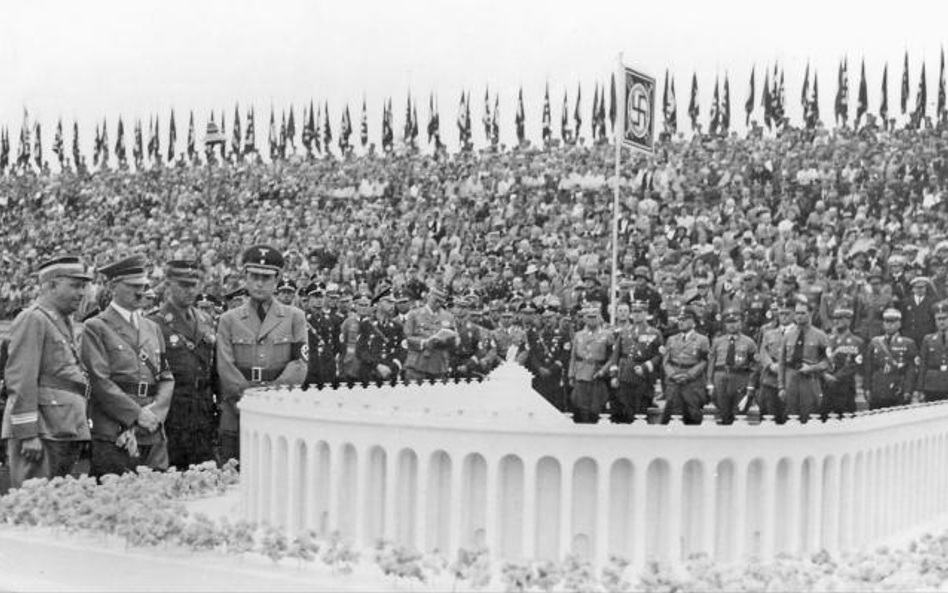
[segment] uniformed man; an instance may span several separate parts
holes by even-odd
[[[405,366],[406,378],[411,381],[420,381],[448,377],[450,370],[450,352],[457,344],[458,340],[454,316],[443,307],[446,293],[438,287],[431,287],[428,292],[426,304],[413,310],[408,314],[404,328],[407,345],[407,353]]]
[[[648,409],[653,403],[655,381],[659,375],[664,347],[661,332],[647,324],[647,303],[640,301],[634,301],[630,304],[620,303],[616,308],[617,324],[615,330],[615,344],[610,363],[610,371],[614,373],[613,385],[616,389],[611,416],[612,423],[631,423],[635,416],[647,414]]]
[[[559,300],[554,298],[548,300],[541,316],[541,326],[533,336],[530,349],[530,358],[528,366],[534,373],[532,387],[561,412],[565,412],[567,408],[567,395],[565,387],[572,343],[572,337],[560,322],[559,315]]]
[[[488,358],[484,356],[492,350],[493,340],[489,332],[471,319],[472,301],[468,296],[460,296],[454,300],[458,337],[458,346],[451,351],[451,366],[453,376],[457,378],[476,377],[483,377],[487,370],[483,362]]]
[[[132,471],[139,465],[161,470],[168,468],[168,451],[163,426],[173,398],[174,378],[167,362],[164,341],[160,328],[152,321],[142,316],[141,307],[149,281],[146,275],[144,258],[132,255],[98,269],[106,278],[112,293],[112,302],[101,313],[85,322],[81,345],[81,358],[90,378],[90,418],[92,422],[92,455],[90,473],[94,476]]]
[[[343,381],[352,382],[361,381],[365,375],[360,358],[357,354],[357,345],[360,335],[360,329],[364,321],[370,320],[371,301],[368,297],[361,295],[353,301],[353,307],[340,327],[340,377]]]
[[[830,369],[828,356],[829,342],[825,333],[811,325],[811,312],[808,298],[798,295],[794,308],[794,326],[789,329],[784,338],[778,366],[778,397],[785,402],[787,415],[797,415],[804,424],[814,412],[818,412],[822,393],[820,381],[824,372]]]
[[[317,283],[310,283],[305,290],[307,296],[308,310],[306,314],[309,355],[306,384],[319,386],[334,383],[337,379],[337,356],[340,348],[337,329],[329,316],[330,312],[325,306],[325,298],[324,287]]]
[[[934,297],[928,294],[930,283],[927,277],[920,276],[912,279],[911,284],[912,293],[905,296],[900,303],[902,335],[912,339],[917,347],[921,346],[923,337],[936,331],[933,312]]]
[[[246,302],[248,298],[248,290],[244,287],[240,287],[227,293],[224,297],[226,304],[226,310],[232,310],[238,308]]]
[[[296,283],[291,279],[283,277],[278,284],[276,292],[276,299],[284,305],[293,305],[298,288]]]
[[[199,293],[195,299],[195,307],[204,314],[205,314],[210,321],[210,326],[216,330],[218,320],[223,311],[223,307],[221,302],[218,298],[211,294],[205,293]]]
[[[665,377],[664,394],[666,401],[662,417],[662,423],[667,424],[673,415],[682,415],[685,424],[701,424],[703,417],[702,409],[706,400],[706,385],[705,376],[710,345],[707,337],[698,333],[694,329],[698,314],[691,308],[686,306],[679,321],[680,332],[670,337],[667,342],[663,363]]]
[[[793,297],[786,297],[780,300],[777,312],[777,326],[765,331],[762,336],[759,348],[759,359],[761,364],[757,396],[761,416],[772,416],[777,423],[783,423],[786,419],[786,409],[785,402],[778,396],[779,390],[778,373],[783,341],[785,335],[792,326],[794,301]]]
[[[640,301],[646,303],[648,314],[652,321],[653,326],[658,327],[662,326],[665,321],[664,314],[661,307],[662,299],[661,295],[650,285],[651,279],[651,274],[648,266],[639,266],[634,268],[633,273],[633,280],[635,284],[631,294],[632,301]]]
[[[8,400],[3,410],[2,436],[5,440],[12,488],[19,488],[26,479],[69,475],[79,458],[81,443],[91,438],[87,421],[87,377],[80,363],[71,316],[81,306],[91,275],[77,256],[61,256],[45,261],[37,270],[41,293],[37,301],[17,315],[10,328],[9,341],[5,343],[5,373],[3,377]]]
[[[361,362],[362,380],[366,382],[396,382],[401,374],[405,357],[404,345],[405,341],[403,327],[394,319],[395,309],[395,299],[390,286],[384,285],[377,290],[374,297],[376,306],[375,316],[363,318],[360,324],[356,349],[357,356]]]
[[[275,248],[261,244],[245,251],[242,260],[245,283],[249,296],[248,301],[236,309],[227,311],[220,319],[217,338],[217,369],[220,383],[221,409],[221,460],[240,459],[240,442],[238,402],[247,388],[270,384],[299,384],[306,380],[308,353],[306,321],[301,309],[283,304],[273,299],[284,265],[284,258]]]
[[[919,355],[918,383],[916,389],[916,399],[925,402],[948,400],[948,302],[942,301],[935,305],[934,312],[936,332],[927,335],[923,340]]]
[[[899,310],[891,308],[883,312],[883,321],[884,335],[873,338],[869,343],[865,358],[865,379],[867,383],[867,395],[870,409],[876,409],[904,405],[910,401],[916,383],[918,352],[914,340],[899,334],[902,316]]]
[[[682,330],[679,325],[679,321],[682,316],[685,306],[682,294],[678,287],[677,281],[674,275],[668,272],[665,276],[660,286],[660,294],[661,298],[659,319],[663,323],[659,327],[665,339]]]
[[[836,325],[834,334],[829,338],[829,353],[830,369],[823,374],[823,397],[821,415],[825,418],[832,414],[841,415],[856,412],[856,393],[862,391],[862,379],[861,372],[864,362],[865,341],[853,333],[852,328],[854,313],[850,308],[838,307],[832,315]]]
[[[708,362],[708,378],[707,387],[709,392],[714,398],[718,413],[717,423],[725,425],[733,424],[739,405],[744,398],[751,399],[754,393],[754,376],[757,371],[757,346],[750,337],[740,332],[741,320],[741,312],[735,308],[725,311],[723,317],[724,333],[714,339],[711,345]]]
[[[214,386],[214,358],[216,336],[210,318],[193,306],[204,274],[199,264],[192,260],[175,260],[167,262],[165,274],[166,282],[165,301],[156,313],[148,317],[157,324],[164,338],[166,357],[175,380],[172,401],[165,424],[169,462],[173,466],[182,469],[214,459],[218,414],[213,392]]]
[[[577,332],[573,339],[568,376],[571,392],[570,401],[574,411],[574,422],[579,423],[587,423],[596,424],[608,400],[608,389],[607,380],[613,337],[612,332],[602,327],[601,308],[598,304],[591,304],[583,309],[584,328]]]

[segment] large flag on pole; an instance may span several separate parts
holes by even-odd
[[[762,105],[764,112],[763,120],[768,129],[770,129],[772,125],[773,111],[772,97],[771,96],[769,78],[769,70],[765,67],[765,80],[763,85],[762,98]]]
[[[542,117],[542,138],[544,145],[548,145],[552,138],[551,109],[549,95],[549,86],[547,82],[545,89],[543,110]]]
[[[251,155],[256,152],[255,143],[255,115],[254,108],[252,107],[248,110],[247,119],[247,127],[245,132],[243,154],[249,154]]]
[[[360,128],[360,141],[363,148],[367,147],[369,138],[366,100],[364,94],[363,99],[362,112]],[[312,118],[312,104],[310,110]]]
[[[78,171],[80,166],[82,163],[82,158],[80,148],[78,125],[77,121],[74,119],[73,134],[73,142],[72,146],[73,164],[74,168]],[[7,143],[6,149],[8,150],[8,140],[5,136]]]
[[[518,104],[515,118],[516,132],[518,141],[518,145],[523,146],[525,142],[525,112],[524,108],[522,86],[520,87],[518,95]]]
[[[65,153],[63,135],[62,121],[61,117],[58,121],[53,146],[53,151],[57,156],[61,169],[65,170]]]
[[[616,101],[616,90],[615,73],[613,73],[611,77],[610,90],[610,101],[609,114],[611,130],[614,132],[617,112]]]
[[[575,107],[573,116],[574,122],[574,126],[573,141],[578,143],[580,135],[582,120],[580,109],[581,103],[581,84],[578,83],[577,94],[575,102]]]
[[[168,160],[169,163],[173,163],[175,156],[176,132],[176,128],[173,109],[172,109],[170,118],[169,129]]]
[[[561,115],[561,138],[564,143],[569,143],[571,136],[568,123],[568,104],[567,91],[564,90],[564,97]]]
[[[924,61],[923,61],[920,80],[916,96],[916,107],[912,114],[912,119],[913,127],[917,128],[921,128],[925,118],[926,113],[927,93],[927,87]]]
[[[655,94],[655,78],[627,67],[623,67],[624,71],[624,80],[622,86],[622,104],[626,106],[622,123],[623,138],[623,144],[634,149],[649,153],[653,153],[655,136],[654,132]]]
[[[846,61],[842,60],[839,64],[838,71],[838,76],[837,93],[835,103],[835,117],[837,125],[846,125],[848,118],[848,74]]]
[[[881,89],[881,96],[879,114],[883,129],[886,129],[888,125],[888,101],[887,68],[887,62],[884,66]]]
[[[936,117],[939,124],[944,123],[946,116],[946,99],[945,76],[944,49],[941,49],[938,92],[937,105],[937,112]]]
[[[239,112],[239,105],[235,104],[235,109],[233,119],[232,131],[231,148],[232,153],[240,160],[242,156],[242,133]]]
[[[711,107],[709,111],[709,126],[708,131],[709,135],[713,136],[717,134],[720,118],[720,106],[719,83],[718,79],[716,77]]]
[[[723,89],[723,96],[720,114],[720,130],[722,134],[726,136],[729,132],[730,120],[730,102],[729,79],[726,71]]]

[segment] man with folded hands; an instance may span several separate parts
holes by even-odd
[[[90,417],[92,421],[92,455],[90,474],[97,477],[107,474],[119,474],[130,471],[141,465],[160,470],[168,468],[168,449],[163,425],[172,401],[174,379],[165,356],[165,342],[160,328],[140,311],[150,282],[146,274],[146,262],[142,256],[131,256],[109,264],[97,270],[106,278],[112,294],[112,301],[101,313],[86,321],[81,343],[81,360],[89,375],[90,389]]]
[[[87,402],[87,378],[81,366],[71,316],[81,304],[91,277],[82,261],[77,257],[68,255],[53,258],[41,264],[37,272],[41,288],[41,297],[17,316],[10,329],[9,353],[5,377],[9,398],[3,415],[2,436],[6,441],[12,487],[19,488],[24,480],[69,475],[79,457],[81,443],[91,438],[86,416]]]

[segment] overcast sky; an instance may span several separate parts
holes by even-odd
[[[578,83],[582,85],[583,117],[588,122],[594,83],[607,82],[621,51],[627,64],[660,77],[668,67],[676,78],[680,127],[684,127],[692,72],[698,72],[702,119],[706,119],[715,76],[730,74],[733,120],[743,124],[743,106],[752,65],[758,69],[758,106],[763,69],[778,60],[785,71],[790,116],[798,120],[800,88],[807,61],[819,71],[823,119],[831,118],[838,59],[849,56],[851,97],[855,98],[859,63],[865,57],[871,111],[878,109],[883,64],[889,63],[889,113],[896,112],[904,51],[908,50],[913,98],[923,58],[927,62],[929,113],[936,102],[939,52],[948,37],[948,2],[904,0],[877,4],[800,0],[775,3],[732,0],[675,2],[638,0],[517,2],[513,0],[333,0],[200,1],[34,0],[5,3],[0,21],[0,121],[16,138],[25,108],[43,123],[47,159],[56,118],[79,119],[83,144],[90,150],[94,121],[107,117],[112,142],[117,118],[122,114],[129,135],[133,119],[158,113],[165,128],[171,108],[175,108],[181,151],[187,110],[193,109],[201,130],[210,110],[226,110],[228,131],[236,101],[243,114],[252,102],[258,115],[258,149],[265,140],[264,121],[272,103],[278,112],[293,103],[299,120],[300,108],[311,99],[329,103],[331,122],[337,134],[342,107],[349,105],[356,129],[363,93],[368,101],[371,140],[379,142],[382,99],[392,95],[400,137],[407,91],[421,97],[418,110],[423,134],[429,92],[435,92],[440,104],[443,137],[452,147],[456,142],[455,114],[461,89],[472,91],[475,143],[484,142],[479,124],[485,87],[500,94],[502,136],[513,138],[517,88],[524,86],[528,136],[539,138],[544,83],[550,82],[554,121],[558,121],[565,89],[572,109]]]

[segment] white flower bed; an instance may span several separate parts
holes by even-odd
[[[241,570],[258,570],[267,564],[285,578],[318,588],[333,585],[407,590],[564,591],[639,591],[669,593],[680,591],[948,591],[948,534],[923,536],[904,549],[883,549],[833,558],[824,553],[808,557],[781,556],[773,563],[750,562],[742,565],[718,565],[703,558],[691,559],[678,571],[654,562],[635,575],[625,559],[614,557],[598,573],[584,560],[571,556],[563,562],[535,561],[492,563],[485,550],[460,550],[451,559],[437,553],[425,555],[388,541],[379,541],[374,550],[359,553],[335,534],[326,539],[307,531],[290,538],[279,528],[231,519],[212,496],[232,493],[238,477],[234,467],[205,464],[183,472],[155,473],[143,468],[138,473],[108,477],[99,485],[92,478],[34,480],[0,499],[0,534],[46,532],[58,539],[65,532],[103,547],[122,541],[129,554],[156,549],[173,556],[216,561],[230,556]],[[212,502],[217,513],[188,510],[202,507],[202,498]]]

